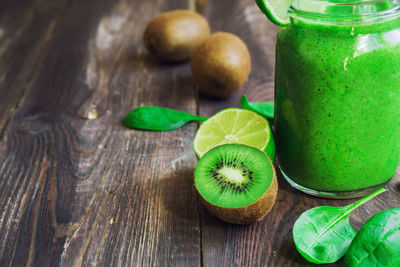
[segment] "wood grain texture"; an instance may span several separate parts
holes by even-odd
[[[90,265],[113,266],[160,266],[171,265],[200,266],[200,225],[198,197],[194,194],[191,178],[196,160],[190,144],[197,126],[191,125],[174,132],[148,132],[128,130],[121,125],[121,119],[130,109],[141,104],[166,106],[194,113],[196,109],[195,93],[187,64],[167,65],[160,64],[146,53],[142,44],[142,33],[147,22],[160,11],[189,7],[188,1],[123,1],[69,1],[50,25],[54,25],[34,69],[24,94],[4,133],[0,146],[0,266],[86,266]],[[16,86],[16,82],[9,80],[11,85]],[[34,42],[32,35],[27,41]],[[40,0],[32,5],[40,5]],[[8,53],[18,53],[12,49]]]
[[[294,246],[292,235],[292,228],[295,221],[301,213],[313,207],[322,205],[341,206],[354,202],[354,200],[329,200],[308,196],[290,187],[278,171],[279,190],[275,206],[262,222],[247,226],[238,226],[225,223],[217,219],[208,212],[204,210],[203,227],[203,254],[204,266],[309,266],[312,265],[302,258]],[[252,59],[252,69],[249,79],[241,89],[229,99],[223,101],[200,96],[200,115],[209,116],[223,108],[234,106],[239,106],[239,99],[242,94],[247,94],[250,101],[273,101],[273,91],[274,65],[276,33],[278,28],[271,24],[260,12],[254,2],[250,0],[242,1],[209,1],[204,11],[213,32],[220,31],[226,31],[236,34],[244,40],[248,46]],[[396,176],[387,187],[390,190],[351,213],[351,222],[357,231],[367,219],[377,212],[400,205],[400,176],[399,171]],[[340,262],[328,266],[342,266]]]
[[[42,1],[14,1],[6,0],[1,2],[0,15],[0,98],[3,102],[0,106],[0,132],[3,132],[4,128],[9,120],[23,94],[28,87],[37,64],[51,37],[55,27],[55,21],[61,9],[66,7],[66,1],[61,0],[53,2],[49,4]]]
[[[318,205],[343,206],[353,200],[335,201],[311,197],[294,190],[278,175],[279,191],[275,206],[262,222],[247,226],[237,226],[222,222],[204,210],[193,187],[193,171],[197,160],[192,150],[192,141],[197,128],[195,124],[188,125],[176,131],[166,132],[135,131],[124,128],[121,123],[123,116],[133,108],[142,105],[155,105],[178,109],[207,116],[227,107],[239,106],[239,97],[245,93],[250,101],[273,101],[273,81],[276,27],[267,21],[252,0],[219,1],[215,0],[117,0],[62,0],[58,1],[36,0],[5,0],[0,3],[0,186],[0,266],[271,266],[310,266],[294,248],[291,232],[294,221],[304,211]],[[144,50],[142,35],[147,21],[160,12],[178,8],[198,9],[209,20],[212,31],[226,31],[239,35],[248,45],[252,58],[252,71],[248,80],[238,93],[226,100],[218,100],[197,95],[190,73],[190,64],[161,64]],[[351,221],[357,230],[374,212],[400,205],[400,171],[387,187],[390,190],[358,209],[351,215]]]

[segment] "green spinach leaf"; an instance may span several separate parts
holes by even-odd
[[[297,249],[302,256],[310,262],[320,264],[337,262],[346,252],[351,242],[356,234],[356,232],[349,223],[349,216],[352,211],[369,200],[382,193],[387,190],[381,188],[370,195],[354,203],[347,206],[341,207],[322,206],[313,208],[304,212],[296,221],[293,228],[293,238]]]
[[[191,121],[204,121],[208,118],[198,116],[182,111],[159,107],[153,106],[143,106],[134,109],[125,116],[123,123],[126,127],[131,128],[147,130],[165,131],[172,130],[179,128]]]
[[[274,117],[274,102],[248,102],[247,97],[246,95],[242,95],[240,102],[242,108],[250,110],[256,112],[261,115],[269,119],[275,118]]]
[[[367,221],[361,228],[353,240],[345,257],[344,266],[353,267],[376,266],[385,266],[394,267],[400,266],[400,208],[392,208],[376,214]]]

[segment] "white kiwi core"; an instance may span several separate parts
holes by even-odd
[[[236,183],[240,183],[244,182],[245,178],[243,177],[242,172],[238,169],[236,169],[224,166],[219,172],[221,174],[225,176],[229,180]]]

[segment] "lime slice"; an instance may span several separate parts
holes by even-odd
[[[254,147],[266,152],[272,161],[274,161],[275,155],[275,144],[272,132],[268,121],[260,115],[252,111],[236,108],[231,108],[220,111],[201,124],[195,136],[193,144],[194,151],[200,159],[206,152],[214,147],[225,144],[230,144],[235,143],[242,144]]]
[[[256,3],[261,10],[267,17],[271,22],[279,26],[284,27],[289,25],[290,23],[289,15],[288,14],[288,10],[291,4],[292,0],[255,0]]]

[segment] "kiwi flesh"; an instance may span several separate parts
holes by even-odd
[[[214,148],[208,151],[199,161],[196,167],[194,175],[194,181],[196,189],[200,195],[203,202],[208,210],[217,217],[224,221],[239,224],[249,224],[262,220],[270,210],[274,204],[276,197],[278,188],[275,170],[271,161],[265,152],[261,151],[256,148],[240,144],[225,144]]]

